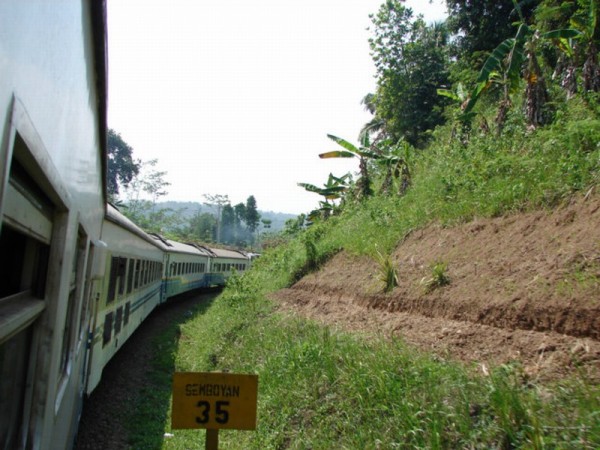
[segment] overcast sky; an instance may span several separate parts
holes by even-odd
[[[358,162],[351,160],[320,160],[317,154],[338,148],[326,135],[333,134],[355,143],[360,129],[370,118],[359,101],[375,88],[375,72],[368,48],[370,13],[376,12],[383,0],[231,0],[226,2],[202,0],[108,0],[109,88],[109,127],[115,129],[134,150],[134,156],[143,160],[157,158],[171,185],[166,200],[203,202],[203,194],[227,194],[233,204],[246,201],[248,195],[254,195],[260,210],[299,214],[317,208],[320,197],[297,186],[298,181],[323,186],[330,172],[337,176],[358,171]],[[444,1],[408,0],[407,4],[428,21],[442,20],[445,14]]]

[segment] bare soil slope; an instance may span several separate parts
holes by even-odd
[[[575,370],[584,370],[600,381],[600,197],[587,195],[551,212],[538,212],[481,220],[450,228],[433,225],[409,235],[392,255],[400,284],[390,293],[384,295],[377,262],[367,257],[355,257],[343,252],[335,256],[318,272],[305,277],[289,289],[273,294],[282,309],[348,330],[399,336],[410,344],[444,357],[476,363],[484,373],[493,365],[516,361],[521,362],[526,376],[544,378],[561,377]],[[427,283],[432,277],[432,263],[445,262],[450,284],[427,290]]]

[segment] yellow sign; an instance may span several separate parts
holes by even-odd
[[[256,429],[256,423],[258,376],[223,373],[175,373],[173,377],[172,429],[191,429],[195,428],[216,429],[229,429],[252,430]]]

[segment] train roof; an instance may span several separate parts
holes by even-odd
[[[105,219],[129,231],[150,243],[162,249],[165,249],[165,245],[161,243],[148,234],[120,212],[114,205],[107,203],[106,210]]]
[[[197,247],[191,244],[183,243],[171,240],[166,240],[168,247],[168,251],[171,252],[183,253],[195,255],[200,255],[210,257],[213,255],[206,249]]]
[[[240,251],[223,249],[211,248],[210,250],[214,253],[216,257],[224,258],[241,259],[248,260],[249,258],[246,254]]]

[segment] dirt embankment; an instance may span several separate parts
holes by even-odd
[[[377,262],[365,257],[354,257],[342,252],[334,257],[317,273],[307,276],[290,288],[274,293],[282,308],[349,330],[400,336],[408,343],[445,357],[477,363],[484,372],[492,365],[520,360],[526,374],[533,377],[552,378],[582,369],[600,381],[600,197],[588,195],[551,212],[538,212],[481,220],[450,228],[433,225],[413,233],[392,254],[400,284],[390,293],[384,295]],[[435,262],[447,265],[442,273],[450,279],[449,285],[427,288],[433,276],[432,266]]]

